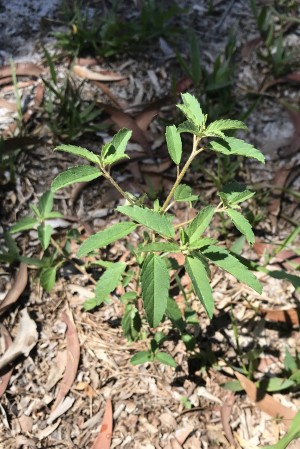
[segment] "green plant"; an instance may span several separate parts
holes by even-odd
[[[79,248],[78,257],[86,256],[99,250],[139,230],[140,242],[136,247],[130,246],[135,263],[128,272],[126,262],[101,263],[106,268],[96,285],[95,298],[87,301],[84,305],[86,310],[90,310],[102,304],[121,282],[129,296],[126,300],[128,308],[123,319],[123,329],[130,340],[138,338],[142,327],[156,328],[167,316],[184,335],[186,327],[176,302],[170,297],[170,273],[179,280],[183,270],[189,275],[194,293],[199,299],[207,315],[212,318],[214,311],[213,293],[210,283],[210,264],[214,264],[232,275],[259,293],[263,289],[254,274],[220,242],[206,234],[212,219],[219,215],[226,215],[237,229],[244,235],[251,246],[254,242],[254,235],[251,226],[241,213],[241,203],[252,197],[253,193],[244,186],[235,182],[225,186],[219,193],[219,204],[209,204],[200,210],[194,219],[174,225],[174,216],[171,212],[173,205],[177,202],[185,202],[190,205],[198,200],[198,196],[194,195],[190,186],[183,183],[183,179],[195,159],[205,150],[221,154],[251,157],[264,163],[264,156],[251,145],[242,140],[226,136],[225,131],[235,129],[246,129],[245,125],[237,120],[218,120],[207,125],[207,119],[195,97],[187,93],[182,95],[183,104],[177,105],[187,119],[177,127],[173,125],[166,128],[166,139],[170,156],[177,168],[177,176],[173,186],[162,205],[157,198],[151,205],[145,195],[140,198],[122,189],[111,175],[111,168],[114,163],[127,157],[126,146],[132,132],[122,128],[111,141],[102,146],[101,154],[97,155],[84,148],[70,145],[60,145],[55,149],[83,157],[92,164],[72,167],[59,174],[52,183],[53,192],[76,182],[89,181],[103,176],[117,189],[126,203],[117,207],[117,211],[130,220],[117,223],[87,238]],[[167,364],[167,359],[157,354],[162,340],[155,338],[151,341],[149,351],[132,360],[133,362],[158,359]],[[183,161],[181,133],[188,133],[193,135],[193,146],[187,160]],[[171,253],[182,253],[185,261],[183,266],[176,266],[172,261]],[[192,291],[186,291],[185,295],[190,296]],[[131,280],[128,284],[128,275]]]
[[[231,115],[233,111],[235,102],[232,93],[232,86],[234,70],[234,64],[233,59],[236,49],[236,41],[233,33],[229,37],[224,52],[216,57],[211,70],[206,69],[201,56],[201,51],[198,42],[199,40],[194,32],[189,33],[190,47],[189,56],[187,61],[179,52],[176,52],[177,59],[181,67],[185,73],[193,82],[197,96],[200,100],[202,105],[207,111],[209,119],[213,121],[217,118]]]
[[[63,218],[62,214],[53,210],[53,193],[47,190],[40,198],[37,205],[33,204],[29,205],[33,214],[20,220],[11,227],[10,232],[5,234],[5,244],[9,251],[0,253],[0,260],[11,263],[15,261],[23,262],[38,267],[37,277],[40,281],[41,285],[47,292],[51,291],[55,284],[58,269],[70,258],[70,240],[78,238],[76,229],[68,232],[62,246],[52,238],[54,230],[51,224],[52,219]],[[36,230],[37,234],[42,250],[41,258],[21,256],[18,248],[15,242],[10,235],[29,230]],[[78,268],[77,263],[73,264]]]
[[[44,49],[45,56],[50,70],[51,80],[42,79],[46,87],[46,92],[44,104],[44,110],[46,117],[47,124],[54,135],[62,139],[74,140],[86,132],[98,131],[104,128],[93,123],[96,118],[101,114],[101,110],[96,107],[96,101],[86,102],[83,98],[82,92],[84,81],[78,85],[68,72],[65,75],[63,81],[59,81],[53,60],[45,48]]]
[[[174,34],[178,33],[178,27],[172,26],[172,19],[183,10],[176,5],[166,8],[159,2],[155,0],[146,0],[142,2],[140,12],[128,20],[123,17],[120,11],[121,2],[115,1],[110,9],[105,12],[95,9],[91,15],[89,10],[85,8],[82,2],[76,2],[72,10],[73,14],[68,19],[68,30],[63,32],[58,32],[54,33],[58,46],[74,56],[87,53],[104,56],[106,57],[126,52],[137,52],[153,43],[156,38],[163,37],[168,37]]]
[[[260,449],[286,449],[293,440],[300,438],[300,412],[298,412],[295,416],[292,422],[288,431],[276,444],[268,446],[264,446],[264,447]]]
[[[264,6],[260,9],[257,8],[256,0],[251,0],[251,6],[261,38],[263,42],[264,48],[257,51],[257,54],[260,59],[265,62],[272,68],[275,78],[282,76],[290,72],[297,63],[298,57],[299,56],[298,51],[285,47],[283,41],[283,31],[277,32],[276,21],[280,20],[282,29],[284,17],[279,14],[275,9]]]
[[[23,127],[23,114],[21,98],[17,82],[16,72],[16,68],[14,63],[12,59],[10,62],[12,77],[14,88],[16,100],[17,116],[16,120],[18,129],[20,134],[21,134]]]

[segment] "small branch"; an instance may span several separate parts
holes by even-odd
[[[177,178],[172,188],[163,205],[161,209],[161,214],[162,214],[166,211],[169,204],[173,196],[176,189],[182,180],[192,162],[197,155],[202,151],[203,151],[203,147],[198,150],[197,149],[198,145],[201,139],[200,137],[196,136],[194,136],[193,145],[193,149],[181,172],[177,177]]]
[[[51,243],[62,256],[67,260],[79,271],[83,274],[86,275],[93,284],[96,285],[97,282],[94,279],[90,274],[86,272],[85,268],[79,265],[70,258],[66,256],[61,248],[53,238],[51,238]]]
[[[101,172],[102,170],[103,175],[118,191],[131,205],[134,205],[135,203],[129,196],[115,181],[111,176],[105,169],[106,168],[101,167]]]

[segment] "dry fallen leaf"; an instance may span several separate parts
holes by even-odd
[[[149,141],[144,132],[137,124],[136,120],[127,113],[121,110],[109,105],[99,102],[97,102],[98,106],[110,115],[111,120],[119,129],[123,128],[127,128],[132,130],[132,139],[141,145],[143,149],[147,151],[151,156],[151,149]]]
[[[117,107],[117,108],[122,109],[126,108],[128,105],[127,101],[119,99],[114,95],[107,85],[103,83],[98,81],[94,81],[94,84],[101,89],[104,94],[107,95],[110,100],[114,102]]]
[[[299,312],[300,314],[300,309],[294,308],[285,310],[279,309],[266,309],[260,308],[260,312],[264,317],[264,319],[268,321],[281,322],[288,324],[290,326],[292,325],[297,326],[299,325],[298,314]]]
[[[0,108],[3,108],[14,112],[18,110],[17,109],[16,103],[12,103],[4,99],[0,99]]]
[[[16,63],[15,66],[16,75],[19,76],[31,76],[38,77],[43,73],[44,69],[37,65],[30,62],[23,62],[21,63]],[[11,73],[12,73],[10,65],[6,65],[0,68],[0,78],[6,78],[11,77]]]
[[[235,401],[235,397],[233,392],[230,392],[224,401],[223,404],[220,409],[221,419],[222,424],[225,435],[229,442],[233,447],[236,447],[236,443],[234,439],[230,424],[230,419],[233,406]]]
[[[65,398],[73,384],[76,376],[79,363],[80,351],[80,345],[75,324],[72,315],[71,311],[68,307],[62,314],[62,320],[67,326],[66,338],[67,344],[67,360],[66,367],[63,379],[60,384],[58,393],[55,401],[52,407],[51,416],[53,412],[60,404]]]
[[[119,81],[124,79],[128,77],[126,76],[120,75],[114,72],[105,70],[98,72],[93,71],[85,67],[78,65],[74,65],[73,67],[73,71],[77,76],[91,80],[104,81]]]
[[[192,432],[194,429],[195,428],[191,425],[187,425],[183,427],[176,430],[175,433],[175,437],[179,444],[183,445],[188,437]]]
[[[11,376],[13,369],[12,369],[3,374],[0,378],[0,399],[4,393],[5,392]],[[6,329],[1,323],[0,326],[0,332],[3,336],[4,340],[5,350],[7,350],[12,344],[12,340],[9,333]]]
[[[21,262],[19,270],[16,276],[14,284],[8,292],[3,301],[1,302],[0,307],[0,315],[4,313],[9,307],[11,305],[17,301],[23,292],[27,284],[27,265]]]
[[[288,427],[296,414],[296,411],[283,405],[274,399],[273,397],[258,389],[254,383],[239,372],[234,372],[237,378],[246,392],[249,398],[258,406],[260,410],[275,418],[281,418],[287,421],[285,423]]]
[[[105,410],[100,431],[91,449],[110,449],[111,444],[112,432],[113,419],[112,414],[112,404],[110,399],[109,398],[106,402]]]
[[[21,317],[17,334],[12,344],[4,354],[0,358],[0,370],[6,366],[14,360],[21,355],[27,356],[31,350],[36,344],[38,339],[37,327],[34,321],[29,316],[26,308],[20,312]]]

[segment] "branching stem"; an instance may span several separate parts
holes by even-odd
[[[161,214],[163,214],[167,209],[176,189],[182,180],[187,171],[195,157],[201,152],[204,148],[197,149],[200,141],[202,139],[199,137],[194,135],[193,142],[193,148],[191,153],[188,159],[183,167],[181,171],[178,175],[176,180],[161,209]]]
[[[104,177],[108,180],[129,203],[133,206],[135,203],[130,197],[115,181],[107,170],[103,167],[101,167],[101,171],[102,171]]]

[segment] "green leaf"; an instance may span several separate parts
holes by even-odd
[[[215,245],[211,245],[203,250],[201,252],[209,259],[215,264],[226,271],[231,274],[237,279],[248,286],[253,289],[260,294],[262,293],[262,287],[260,283],[253,273],[246,268],[241,262],[232,255],[225,249]]]
[[[10,234],[10,232],[4,231],[4,236],[5,244],[8,250],[10,256],[12,256],[17,259],[19,256],[20,252],[18,246],[16,242]]]
[[[78,257],[84,256],[93,251],[100,248],[105,247],[115,241],[123,238],[135,230],[136,224],[132,222],[120,222],[109,227],[99,232],[88,237],[86,241],[81,245],[78,251]]]
[[[199,131],[197,127],[192,123],[189,121],[185,121],[178,126],[177,130],[179,133],[186,132],[184,133],[189,133],[197,135],[199,135]]]
[[[224,138],[225,137],[222,131],[226,130],[235,129],[247,129],[247,127],[243,122],[236,120],[224,119],[226,120],[217,120],[210,124],[206,129],[204,133],[205,136],[215,136]]]
[[[92,152],[84,148],[72,145],[68,145],[62,144],[55,148],[54,151],[61,151],[73,154],[74,155],[79,156],[87,160],[96,164],[99,164],[99,156]]]
[[[45,224],[40,224],[37,229],[38,233],[38,237],[40,242],[43,249],[44,250],[46,250],[48,247],[50,243],[51,237],[53,231],[53,227],[51,225]]]
[[[56,218],[64,218],[64,215],[59,212],[55,211],[52,211],[48,213],[44,218],[48,220]]]
[[[181,94],[181,95],[183,102],[183,106],[182,104],[178,104],[177,106],[183,113],[187,118],[190,121],[199,129],[203,125],[205,121],[205,117],[198,101],[195,97],[188,93]]]
[[[217,241],[216,239],[206,238],[198,238],[200,239],[192,240],[194,241],[190,244],[189,245],[189,249],[192,250],[196,249],[200,249],[207,246],[217,243]]]
[[[180,134],[177,130],[176,125],[171,125],[173,126],[167,126],[166,129],[166,140],[169,153],[171,158],[176,165],[179,165],[181,160],[182,154],[182,143],[181,139]]]
[[[209,318],[211,319],[213,315],[214,307],[214,302],[212,294],[212,289],[210,285],[209,278],[207,273],[208,267],[206,260],[200,255],[188,255],[185,260],[185,268],[192,282],[193,287],[196,294],[200,300]]]
[[[199,199],[198,195],[194,195],[193,196],[191,187],[185,184],[180,184],[176,189],[174,193],[174,200],[179,201],[177,202],[183,201],[181,202],[190,201],[194,201]]]
[[[295,385],[294,381],[290,379],[286,379],[277,377],[272,377],[274,378],[264,379],[257,383],[258,388],[260,388],[269,392],[275,392],[284,390],[289,388]]]
[[[152,362],[154,358],[154,356],[151,351],[141,351],[137,353],[131,358],[131,364],[133,365],[137,365],[149,362]]]
[[[113,138],[111,142],[113,146],[117,149],[118,153],[124,153],[125,150],[129,140],[130,139],[132,135],[132,131],[125,128],[122,129],[121,128]]]
[[[40,282],[42,287],[45,291],[50,292],[54,286],[55,284],[57,268],[55,267],[51,267],[49,268],[43,268],[40,273]]]
[[[182,333],[185,329],[185,324],[180,310],[177,304],[173,298],[168,297],[167,306],[165,313],[166,316],[172,321],[173,325],[179,329]]]
[[[170,283],[169,274],[165,262],[157,254],[151,254],[146,259],[143,264],[141,275],[142,293],[144,307],[150,327],[156,327],[160,322],[165,312],[167,305]]]
[[[290,443],[294,440],[298,438],[300,438],[300,412],[298,412],[295,416],[289,429],[286,435],[282,438],[275,444],[270,446],[265,446],[260,449],[286,449]]]
[[[175,368],[176,368],[177,364],[173,357],[168,354],[163,352],[157,351],[155,354],[154,358],[159,361],[159,362],[172,367]]]
[[[175,243],[163,242],[154,242],[148,244],[139,246],[137,251],[138,253],[147,252],[172,252],[172,253],[181,251],[179,245]]]
[[[293,381],[292,382],[297,384],[298,386],[300,383],[300,370],[297,370],[290,376],[289,380]]]
[[[216,209],[212,206],[208,206],[206,207],[200,211],[190,224],[186,227],[186,234],[188,235],[190,244],[194,242],[199,239],[210,223],[214,214],[215,210]]]
[[[90,310],[102,304],[108,297],[111,292],[118,286],[121,276],[126,268],[126,264],[122,262],[115,263],[105,271],[99,280],[96,285],[95,292],[95,298],[89,300],[84,303],[84,310]]]
[[[137,340],[139,336],[142,324],[141,319],[139,313],[137,309],[134,305],[130,304],[126,306],[124,314],[121,323],[123,332],[128,341],[132,342]]]
[[[232,380],[234,381],[229,381],[221,384],[221,387],[227,390],[235,392],[239,392],[244,390],[241,384],[238,380]]]
[[[39,223],[34,217],[26,217],[20,220],[10,228],[10,233],[15,233],[20,232],[26,230],[34,229]]]
[[[234,205],[239,203],[245,201],[255,195],[255,192],[248,190],[246,186],[235,181],[234,181],[227,184],[223,187],[223,190],[218,193],[224,205]]]
[[[109,165],[114,163],[119,160],[124,158],[128,158],[128,155],[125,154],[126,146],[133,132],[125,128],[120,130],[119,130],[117,134],[113,137],[112,141],[106,144],[102,147],[101,156],[104,163]]]
[[[300,291],[300,278],[299,276],[288,273],[284,270],[268,270],[268,275],[276,279],[284,279],[290,282],[297,291]]]
[[[175,232],[169,218],[166,216],[154,211],[137,206],[120,206],[116,208],[120,212],[126,215],[132,219],[140,224],[145,226],[153,230],[164,236],[171,238],[175,238]]]
[[[232,221],[235,226],[241,233],[245,235],[246,238],[250,245],[253,245],[255,241],[255,236],[252,230],[252,228],[248,220],[239,212],[233,209],[226,209],[226,212]]]
[[[51,191],[54,192],[60,189],[77,182],[87,182],[95,179],[101,176],[101,173],[99,169],[95,167],[87,165],[81,165],[79,166],[74,166],[59,174],[56,177],[53,181],[51,187]]]
[[[286,346],[285,352],[284,365],[284,366],[286,370],[292,372],[292,373],[297,371],[298,370],[298,366],[295,359],[290,352]]]
[[[213,150],[220,153],[228,155],[239,155],[254,158],[263,163],[266,161],[263,155],[259,150],[255,149],[252,145],[245,142],[243,140],[232,137],[227,137],[216,141],[212,141],[210,144]]]
[[[245,245],[245,242],[246,240],[244,235],[242,235],[237,238],[236,238],[234,243],[233,244],[230,248],[230,252],[236,254],[236,255],[240,255],[241,254],[243,249]]]
[[[44,218],[52,211],[53,205],[53,200],[54,196],[53,192],[49,191],[45,191],[39,200],[38,204],[38,208],[43,218]]]

